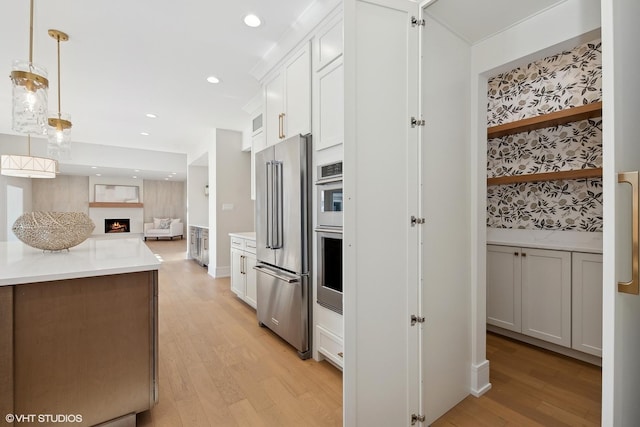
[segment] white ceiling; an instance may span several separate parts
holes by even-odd
[[[50,81],[49,102],[50,111],[56,111],[57,84],[56,41],[48,36],[47,30],[53,28],[69,33],[70,40],[61,44],[62,110],[71,114],[73,124],[72,137],[74,141],[176,152],[187,152],[186,147],[210,140],[214,127],[241,130],[248,124],[248,115],[240,109],[259,91],[259,83],[248,73],[314,0],[112,0],[108,1],[74,0],[35,0],[34,61],[48,68]],[[0,47],[0,72],[8,76],[13,60],[28,60],[29,0],[2,0],[0,19],[1,42]],[[0,80],[0,133],[15,134],[11,129],[11,83],[8,77]],[[262,17],[263,25],[257,29],[245,26],[242,19],[248,12]],[[221,84],[213,85],[205,80],[211,74],[221,79]],[[158,119],[145,118],[146,113],[157,113]]]
[[[437,0],[427,8],[428,13],[459,36],[472,45],[504,30],[532,16],[566,1],[567,0]]]
[[[56,42],[46,34],[51,27],[68,33],[71,39],[61,44],[62,110],[72,115],[72,139],[77,142],[183,153],[210,140],[214,128],[242,130],[247,126],[249,117],[241,108],[259,92],[259,84],[249,73],[291,28],[315,0],[114,0],[101,2],[88,0],[35,0],[34,62],[45,66],[50,72],[49,108],[55,112],[57,95]],[[427,8],[431,15],[472,44],[565,0],[438,0]],[[1,0],[0,72],[8,76],[13,59],[26,60],[28,55],[29,0]],[[0,79],[0,134],[16,134],[11,129],[11,83],[9,77]],[[257,29],[244,26],[243,18],[248,12],[262,17],[263,25]],[[61,172],[71,174],[91,173],[89,167],[62,165]],[[109,174],[131,176],[131,170],[112,168]],[[210,74],[222,79],[216,86],[205,81]],[[151,171],[163,177],[172,171]],[[145,117],[146,113],[158,114],[156,120]]]

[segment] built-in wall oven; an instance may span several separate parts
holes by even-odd
[[[343,196],[342,173],[342,161],[318,166],[316,183],[318,198],[316,237],[317,237],[317,303],[342,315],[343,309],[343,283],[342,254]]]
[[[317,227],[316,229],[317,241],[318,266],[317,299],[318,304],[336,312],[342,314],[343,310],[343,296],[342,241],[342,228]]]
[[[318,198],[317,203],[318,208],[317,213],[317,225],[324,227],[342,227],[343,223],[342,219],[343,215],[343,196],[342,173],[342,162],[336,162],[334,163],[318,166],[318,178],[316,182]]]

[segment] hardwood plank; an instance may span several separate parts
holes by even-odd
[[[602,101],[588,104],[541,115],[487,128],[487,133],[488,139],[544,128],[551,127],[595,117],[600,117],[602,114]]]
[[[531,182],[550,181],[578,179],[602,177],[602,168],[591,168],[587,169],[570,170],[566,171],[549,172],[530,174],[506,176],[487,178],[487,185],[489,186]]]
[[[151,427],[250,426],[280,427],[287,426],[342,426],[342,372],[326,362],[301,361],[294,349],[272,332],[258,326],[254,311],[229,291],[229,279],[213,279],[195,262],[184,259],[186,241],[148,241],[147,245],[162,256],[164,260],[159,272],[160,336],[160,402],[151,411],[138,415],[138,425]],[[575,425],[596,426],[600,423],[601,368],[490,333],[487,337],[487,356],[491,363],[492,390],[479,398],[469,396],[431,426],[533,426]]]

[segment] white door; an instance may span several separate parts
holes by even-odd
[[[285,96],[284,111],[286,115],[283,118],[283,137],[285,138],[299,134],[306,134],[311,132],[311,66],[310,43],[306,43],[304,47],[292,58],[285,65],[285,87],[284,92]]]
[[[640,12],[640,3],[636,0],[602,0],[603,84],[603,153],[604,185],[603,282],[603,355],[602,426],[636,426],[640,425],[640,336],[640,296],[618,292],[618,282],[632,280],[632,254],[637,255],[638,230],[632,231],[632,222],[638,222],[637,205],[632,213],[632,193],[628,184],[617,183],[618,173],[640,170],[640,121],[637,116],[640,109],[640,80],[636,74],[640,66],[640,50],[637,43],[640,38],[640,27],[637,22]],[[632,251],[632,241],[636,241],[636,250]],[[639,264],[637,258],[634,262],[636,271]],[[633,279],[639,279],[635,273]]]
[[[283,129],[284,97],[284,73],[281,71],[264,84],[264,130],[266,137],[266,146],[275,144],[281,140]]]
[[[470,184],[469,171],[461,160],[469,157],[468,128],[460,123],[468,123],[470,119],[470,46],[445,26],[429,16],[429,6],[424,11],[425,26],[421,31],[421,119],[425,120],[420,141],[420,182],[421,216],[426,220],[421,227],[421,311],[425,319],[421,350],[423,398],[422,409],[427,426],[469,394],[471,305],[470,300],[470,261],[469,257],[470,237]]]
[[[411,414],[420,415],[420,384],[418,344],[419,327],[410,325],[410,314],[418,314],[418,227],[411,227],[410,216],[418,214],[418,129],[410,127],[410,117],[418,115],[418,30],[410,24],[411,16],[417,17],[418,7],[415,2],[406,0],[345,0],[345,48],[344,63],[345,81],[344,214],[344,319],[345,323],[344,376],[344,426],[407,426],[411,424]]]
[[[516,332],[522,332],[521,324],[522,276],[520,253],[520,248],[504,246],[487,245],[487,295],[486,299],[487,311],[487,324],[496,326]]]
[[[235,294],[244,299],[246,291],[245,288],[245,277],[243,272],[244,266],[244,259],[243,252],[235,249],[231,249],[231,289]]]
[[[567,347],[571,347],[571,252],[562,251],[523,248],[521,252],[522,274],[522,333],[543,340]]]

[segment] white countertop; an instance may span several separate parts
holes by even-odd
[[[533,248],[595,253],[602,253],[602,233],[594,232],[561,231],[541,230],[505,229],[491,228],[487,228],[487,244],[514,246],[521,246]]]
[[[235,237],[255,241],[256,237],[255,232],[233,232],[228,234],[230,235],[228,236]]]
[[[79,245],[69,249],[69,251],[47,252],[30,247],[19,241],[0,242],[0,286],[98,276],[155,270],[159,268],[160,262],[153,253],[140,238],[90,238]]]

